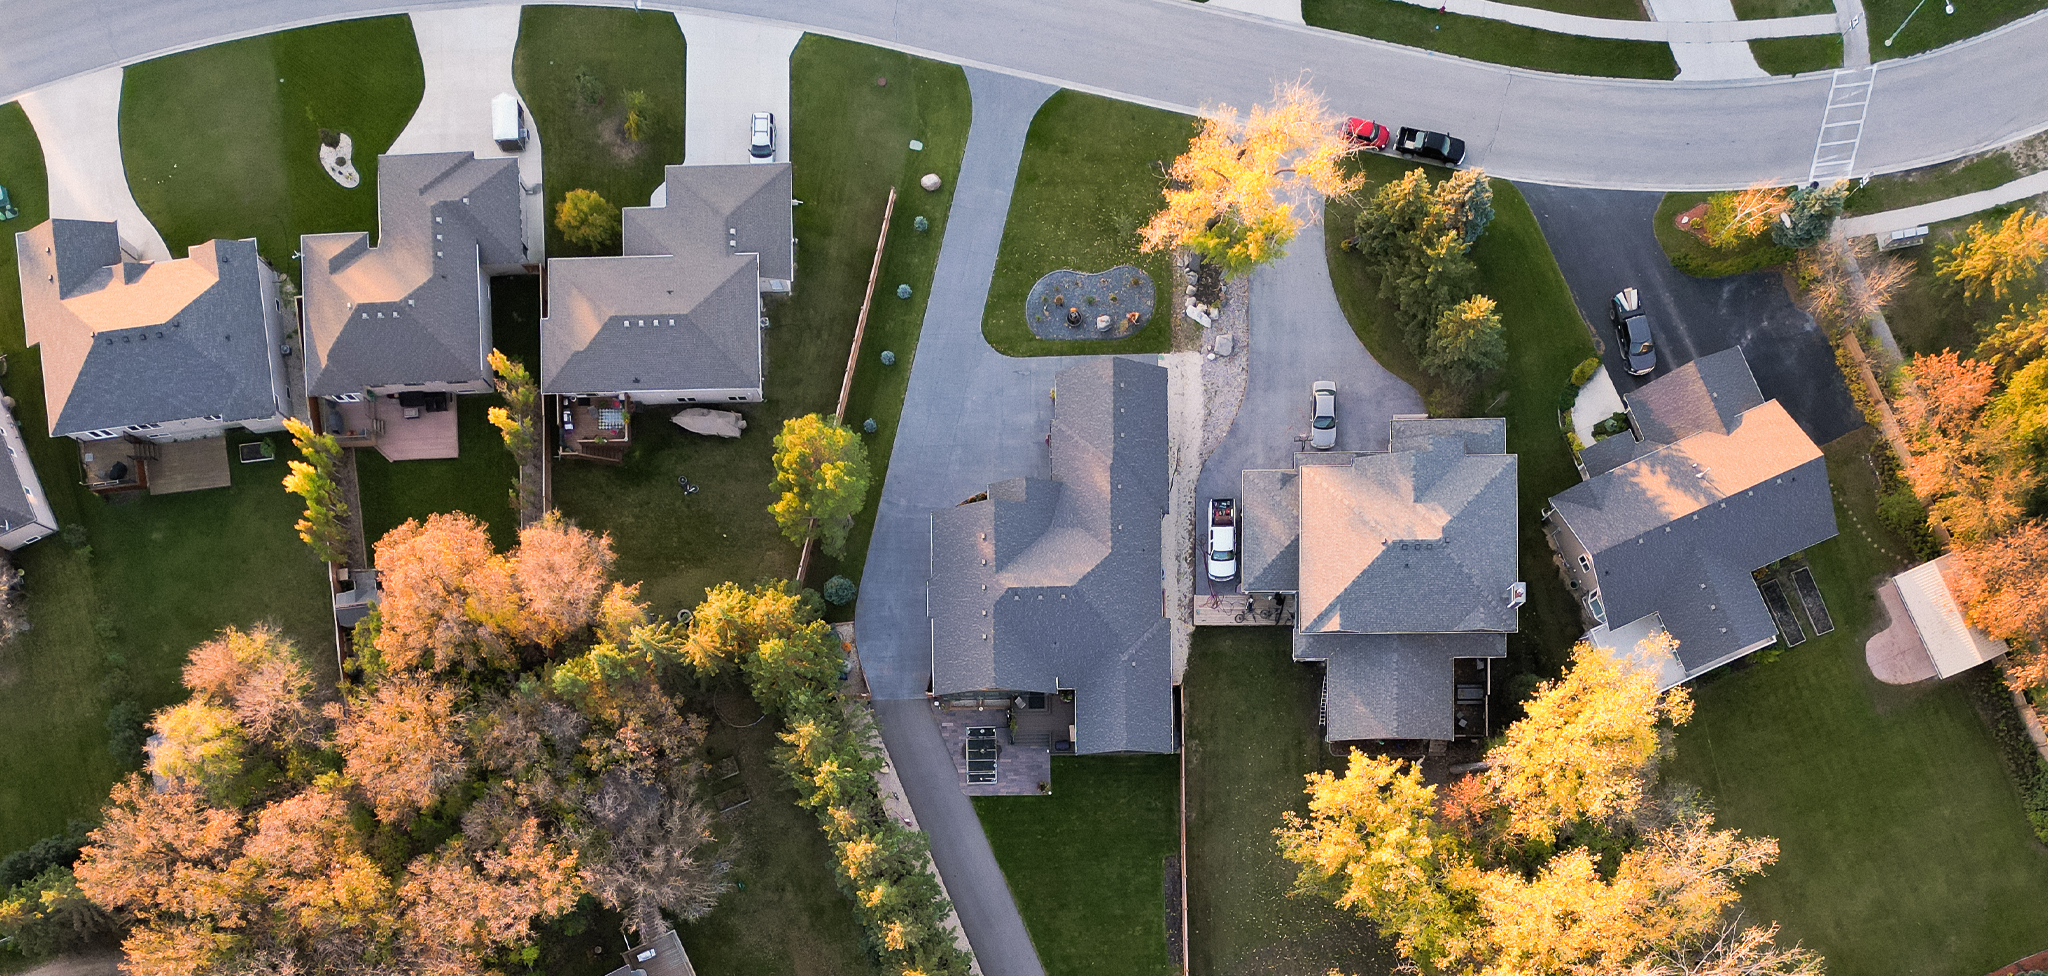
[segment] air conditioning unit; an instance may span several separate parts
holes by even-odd
[[[1510,609],[1518,608],[1526,603],[1527,595],[1527,583],[1522,581],[1517,581],[1511,585],[1507,594],[1508,604]]]

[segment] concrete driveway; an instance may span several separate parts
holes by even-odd
[[[989,976],[1044,976],[1042,968],[974,809],[964,794],[925,697],[931,674],[930,632],[925,614],[925,586],[930,564],[930,513],[985,490],[991,482],[1017,476],[1047,476],[1049,462],[1043,439],[1050,427],[1052,378],[1072,358],[1008,358],[991,349],[981,333],[981,320],[1028,128],[1040,105],[1056,90],[1051,85],[971,68],[966,71],[972,97],[973,116],[917,348],[906,367],[911,370],[895,446],[880,497],[857,606],[860,654],[885,744],[983,973]]]
[[[1337,302],[1324,253],[1324,226],[1319,222],[1304,228],[1282,259],[1254,273],[1250,311],[1249,374],[1245,398],[1227,436],[1205,464],[1198,483],[1197,512],[1206,512],[1210,498],[1238,496],[1241,470],[1292,467],[1294,452],[1310,450],[1298,437],[1310,432],[1310,383],[1333,379],[1338,389],[1338,451],[1385,450],[1390,439],[1388,423],[1396,415],[1424,412],[1418,392],[1377,363],[1361,344]],[[1240,592],[1235,582],[1214,584],[1216,593]],[[1206,579],[1198,584],[1197,597],[1210,593]]]
[[[1813,319],[1793,303],[1776,269],[1715,279],[1694,278],[1672,267],[1655,239],[1652,224],[1660,193],[1591,190],[1524,184],[1522,189],[1567,280],[1580,311],[1604,347],[1603,360],[1622,394],[1701,356],[1740,345],[1764,395],[1779,400],[1816,443],[1825,444],[1865,424],[1848,393],[1827,339]],[[1652,317],[1659,346],[1658,366],[1650,377],[1632,377],[1625,372],[1606,312],[1610,295],[1627,286],[1639,287]]]
[[[48,177],[49,216],[58,218],[117,222],[119,238],[125,251],[144,260],[165,261],[172,258],[162,237],[135,203],[125,174],[119,135],[119,116],[123,71],[114,67],[67,80],[22,97],[19,101],[35,130],[41,146]]]
[[[511,66],[519,32],[519,9],[516,5],[421,10],[410,15],[423,63],[425,84],[422,99],[412,119],[386,152],[398,154],[470,151],[481,160],[517,155],[521,185],[538,189],[542,184],[541,134],[528,112],[529,139],[523,151],[513,155],[500,149],[493,137],[491,102],[499,93],[516,93]],[[529,262],[538,263],[544,258],[546,208],[540,192],[529,192],[522,196],[522,213]]]
[[[685,127],[685,160],[692,165],[749,163],[750,117],[758,111],[773,112],[776,126],[776,161],[788,161],[789,107],[789,57],[803,33],[800,29],[680,12],[676,14],[687,44]]]

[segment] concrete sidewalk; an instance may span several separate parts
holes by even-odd
[[[1754,20],[1734,20],[1731,6],[1728,19],[1702,19],[1634,21],[1580,16],[1492,0],[1404,0],[1418,6],[1442,9],[1452,13],[1512,23],[1560,33],[1603,38],[1697,44],[1739,42],[1760,38],[1806,36],[1838,33],[1841,29],[1835,14]],[[1663,0],[1652,3],[1654,12]],[[1690,16],[1711,13],[1704,10]]]
[[[136,204],[127,181],[119,136],[119,117],[123,69],[110,68],[62,81],[21,97],[20,102],[40,141],[48,177],[49,215],[56,218],[117,222],[122,248],[134,257],[157,262],[172,259],[163,238]]]
[[[491,100],[500,93],[516,93],[511,67],[519,33],[520,8],[516,6],[486,6],[454,9],[421,10],[410,15],[421,56],[425,81],[422,99],[411,120],[386,153],[399,154],[471,151],[481,160],[506,156],[493,139]],[[539,191],[543,176],[541,134],[528,112],[529,138],[525,150],[517,154],[520,182],[533,190],[521,197],[528,262],[543,260],[546,222],[545,203]]]
[[[1850,237],[1878,234],[1965,216],[1995,207],[2048,194],[2048,171],[2026,176],[1992,189],[1962,195],[1926,204],[1868,215],[1840,219],[1835,233]]]
[[[690,13],[676,13],[687,44],[686,72],[685,151],[689,165],[749,163],[750,117],[765,110],[776,117],[776,161],[789,160],[788,140],[792,127],[789,108],[789,57],[804,32],[797,29]]]

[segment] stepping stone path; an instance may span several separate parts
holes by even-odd
[[[1120,265],[1101,273],[1087,273],[1064,269],[1047,274],[1035,284],[1027,296],[1024,315],[1034,335],[1049,340],[1115,340],[1135,335],[1151,321],[1157,292],[1149,274],[1131,265]]]

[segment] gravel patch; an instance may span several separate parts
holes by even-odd
[[[1038,338],[1053,340],[1117,340],[1136,334],[1152,319],[1156,292],[1149,274],[1131,265],[1120,265],[1101,273],[1086,273],[1064,268],[1044,275],[1029,291],[1023,312],[1028,325]],[[1106,327],[1097,320],[1106,316]]]

